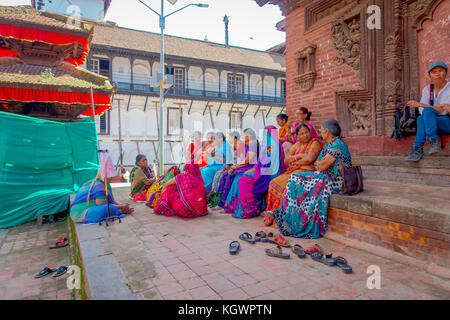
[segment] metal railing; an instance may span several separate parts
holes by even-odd
[[[271,103],[283,105],[287,102],[284,97],[280,97],[250,94],[244,94],[229,92],[223,92],[215,91],[184,88],[177,88],[173,87],[167,90],[166,96],[178,96],[196,98],[205,98],[229,100],[236,101],[259,102]],[[154,88],[149,85],[139,84],[134,83],[133,85],[127,82],[117,82],[118,86],[118,91],[130,91],[150,93],[157,95],[159,95],[159,87]]]
[[[286,101],[285,97],[277,97],[274,88],[267,90],[262,95],[262,88],[258,87],[250,87],[250,94],[246,93],[226,92],[227,84],[223,82],[220,92],[218,82],[205,81],[204,85],[205,89],[203,91],[203,81],[193,80],[189,79],[188,84],[188,88],[177,88],[173,87],[168,90],[167,95],[194,98],[200,98],[250,102],[272,103],[274,104],[285,105]],[[146,75],[136,74],[133,75],[133,83],[130,82],[131,78],[130,74],[114,72],[113,75],[113,82],[117,82],[119,91],[130,91],[154,94],[159,96],[159,87],[154,88],[150,86],[150,77]],[[244,91],[248,91],[247,85],[245,86]],[[279,87],[277,91],[278,93],[281,89]]]

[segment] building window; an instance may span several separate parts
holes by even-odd
[[[182,123],[182,113],[180,108],[168,108],[167,117],[168,124],[167,125],[167,135],[170,136],[181,135]]]
[[[242,112],[240,111],[232,111],[230,114],[230,130],[241,130],[242,128]]]
[[[99,59],[90,59],[88,66],[88,70],[98,74],[100,73],[100,63]]]
[[[242,75],[235,75],[229,72],[228,77],[227,88],[227,92],[230,94],[244,94],[244,76]]]
[[[98,117],[96,117],[96,122],[97,134],[102,135],[108,135],[110,134],[109,130],[110,126],[110,113],[109,115],[110,110],[107,110],[102,116]]]
[[[286,99],[286,80],[282,79],[281,82],[281,98]]]
[[[174,87],[177,88],[185,88],[185,72],[184,68],[175,68],[173,69],[174,81]]]
[[[101,75],[109,78],[110,76],[110,61],[106,59],[99,59],[99,74]]]
[[[105,59],[94,58],[89,60],[88,69],[89,70],[93,72],[104,76],[109,77],[109,60]],[[108,135],[109,133],[109,111],[107,111],[99,118],[99,122],[97,122],[97,133],[99,134],[103,134]]]

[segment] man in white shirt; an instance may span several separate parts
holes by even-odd
[[[422,91],[422,96],[419,102],[413,100],[408,102],[408,107],[419,108],[420,115],[417,120],[417,132],[415,141],[411,153],[404,159],[408,161],[418,161],[424,156],[423,147],[427,140],[430,147],[427,154],[431,155],[440,152],[441,148],[438,139],[438,131],[450,134],[450,118],[449,114],[450,106],[450,83],[446,80],[448,69],[447,65],[443,62],[436,62],[429,67],[428,71],[431,81],[431,85],[426,86]],[[432,86],[434,90],[430,93]]]

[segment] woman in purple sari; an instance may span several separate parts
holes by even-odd
[[[259,154],[259,143],[257,140],[256,134],[253,129],[249,128],[244,130],[244,136],[245,148],[243,160],[240,164],[234,165],[229,168],[226,173],[222,175],[217,192],[219,196],[218,199],[218,203],[214,206],[218,206],[224,208],[226,199],[234,181],[238,180],[242,177],[245,172],[251,169],[256,165]]]
[[[252,218],[257,216],[264,210],[265,206],[264,195],[267,191],[271,180],[281,174],[285,169],[283,148],[278,139],[278,133],[276,127],[272,126],[267,126],[264,130],[264,134],[263,141],[257,164],[253,169],[247,170],[239,180],[235,179],[225,202],[225,210],[229,213],[233,213],[233,217],[238,218]]]

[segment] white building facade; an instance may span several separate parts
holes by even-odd
[[[284,56],[279,54],[221,45],[202,41],[166,36],[166,72],[174,76],[174,85],[166,94],[164,118],[165,162],[166,167],[185,163],[184,154],[194,131],[200,131],[204,134],[210,131],[221,131],[225,133],[236,130],[241,131],[246,128],[253,128],[260,135],[265,125],[276,125],[276,115],[285,110],[285,69]],[[110,77],[112,83],[117,83],[118,89],[113,98],[113,107],[97,120],[99,148],[109,150],[114,162],[128,167],[134,165],[136,154],[145,154],[150,162],[158,158],[159,102],[159,87],[155,88],[151,86],[151,77],[160,72],[159,55],[159,35],[102,24],[94,29],[94,37],[87,63],[87,69]],[[120,146],[122,150],[122,159],[120,159]]]

